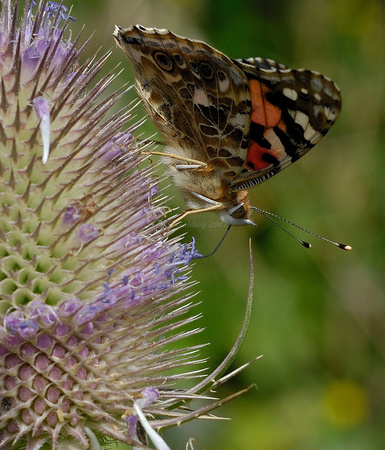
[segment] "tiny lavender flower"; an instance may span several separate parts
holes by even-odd
[[[200,330],[177,331],[197,318],[188,314],[192,306],[189,295],[180,295],[190,284],[186,272],[190,260],[199,256],[193,244],[181,245],[178,238],[170,238],[163,220],[164,206],[153,198],[158,191],[151,176],[151,166],[140,170],[136,167],[143,159],[130,133],[119,131],[130,117],[130,110],[125,110],[105,118],[125,90],[121,90],[104,99],[100,96],[114,80],[116,75],[107,75],[90,87],[108,55],[79,66],[78,58],[84,47],[78,51],[67,28],[73,19],[64,6],[42,0],[39,4],[28,2],[22,12],[18,1],[3,0],[0,21],[0,209],[0,305],[2,317],[0,327],[0,448],[40,449],[44,444],[51,448],[98,448],[98,439],[113,438],[142,448],[148,435],[158,449],[169,448],[154,430],[181,423],[208,412],[226,400],[213,401],[197,412],[178,408],[181,404],[197,398],[208,398],[198,394],[211,386],[228,361],[188,391],[172,387],[177,380],[196,377],[198,372],[187,371],[186,366],[201,363],[197,355],[198,347],[166,351],[165,346]]]

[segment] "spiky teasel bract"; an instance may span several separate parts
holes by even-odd
[[[143,157],[131,134],[137,123],[128,131],[120,131],[130,119],[130,108],[111,114],[111,110],[125,91],[125,87],[108,96],[101,96],[117,76],[112,73],[96,81],[108,54],[79,65],[78,59],[84,48],[77,49],[78,37],[72,39],[68,27],[73,19],[65,7],[54,2],[27,2],[23,9],[18,1],[3,0],[0,22],[0,176],[0,309],[0,448],[88,448],[104,435],[137,446],[144,446],[146,432],[157,448],[168,448],[153,430],[177,424],[202,415],[225,401],[209,400],[208,405],[194,412],[179,407],[196,398],[208,398],[199,393],[210,387],[229,360],[189,390],[177,389],[176,381],[198,376],[199,371],[186,368],[199,363],[199,346],[170,350],[172,344],[200,330],[185,328],[198,317],[191,314],[191,294],[182,294],[191,284],[187,271],[190,260],[199,256],[193,244],[181,245],[178,238],[169,238],[170,231],[162,220],[165,210],[162,199],[153,199],[158,191],[152,176],[152,167],[137,168]]]

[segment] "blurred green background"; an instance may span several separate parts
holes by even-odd
[[[304,249],[262,216],[255,216],[259,228],[244,227],[234,228],[214,257],[196,262],[192,276],[200,281],[198,298],[205,317],[198,322],[206,330],[191,343],[211,342],[202,352],[212,369],[221,361],[234,342],[241,324],[247,298],[249,265],[248,238],[252,239],[255,280],[254,309],[248,336],[236,360],[234,368],[261,354],[265,355],[232,380],[219,392],[223,396],[256,382],[258,388],[216,411],[232,421],[212,422],[196,421],[164,433],[172,449],[182,449],[190,436],[195,438],[195,449],[385,449],[385,297],[384,293],[385,243],[384,237],[385,201],[384,163],[385,143],[385,3],[379,0],[140,0],[74,0],[75,29],[86,23],[85,37],[96,30],[83,60],[100,47],[114,49],[108,68],[112,69],[119,61],[124,69],[120,82],[133,80],[128,61],[114,43],[112,33],[115,23],[125,27],[138,23],[150,27],[167,28],[178,34],[203,40],[234,58],[261,56],[274,59],[294,68],[304,67],[318,71],[332,78],[341,88],[343,99],[342,114],[329,134],[302,160],[269,181],[251,191],[252,203],[323,235],[352,245],[350,254],[308,236],[299,235],[313,244],[312,250]],[[205,214],[186,222],[187,241],[194,235],[201,254],[210,253],[225,229],[215,215]],[[170,207],[183,206],[180,195],[169,187]],[[156,131],[150,123],[140,130],[148,137]],[[136,97],[133,92],[125,98],[127,102]]]

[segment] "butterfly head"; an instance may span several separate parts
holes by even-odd
[[[231,198],[231,204],[227,205],[225,209],[219,211],[219,215],[222,221],[227,224],[232,225],[250,225],[257,226],[251,219],[252,208],[251,208],[248,197],[248,190],[242,190],[235,193]]]
[[[192,210],[191,211],[202,212],[212,210],[217,211],[220,218],[223,222],[229,225],[251,225],[256,226],[256,224],[251,220],[252,208],[249,202],[248,195],[248,191],[244,190],[228,194],[221,198],[215,200],[197,192],[192,190],[186,191],[181,190],[187,204]],[[220,189],[216,192],[219,193]],[[187,214],[184,213],[183,216]]]

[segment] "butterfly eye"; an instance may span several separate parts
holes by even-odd
[[[184,63],[184,61],[182,57],[178,54],[174,54],[173,57],[174,61],[180,66],[182,66]]]
[[[206,62],[202,62],[200,65],[201,72],[204,78],[207,80],[211,81],[214,77],[214,71],[212,67],[209,63]]]
[[[173,68],[173,64],[170,58],[167,54],[163,52],[158,51],[154,53],[153,57],[157,64],[163,69],[167,71],[171,71]]]
[[[230,211],[228,211],[231,217],[235,218],[236,219],[242,219],[246,217],[247,211],[244,205],[243,204],[239,204],[229,210]]]

